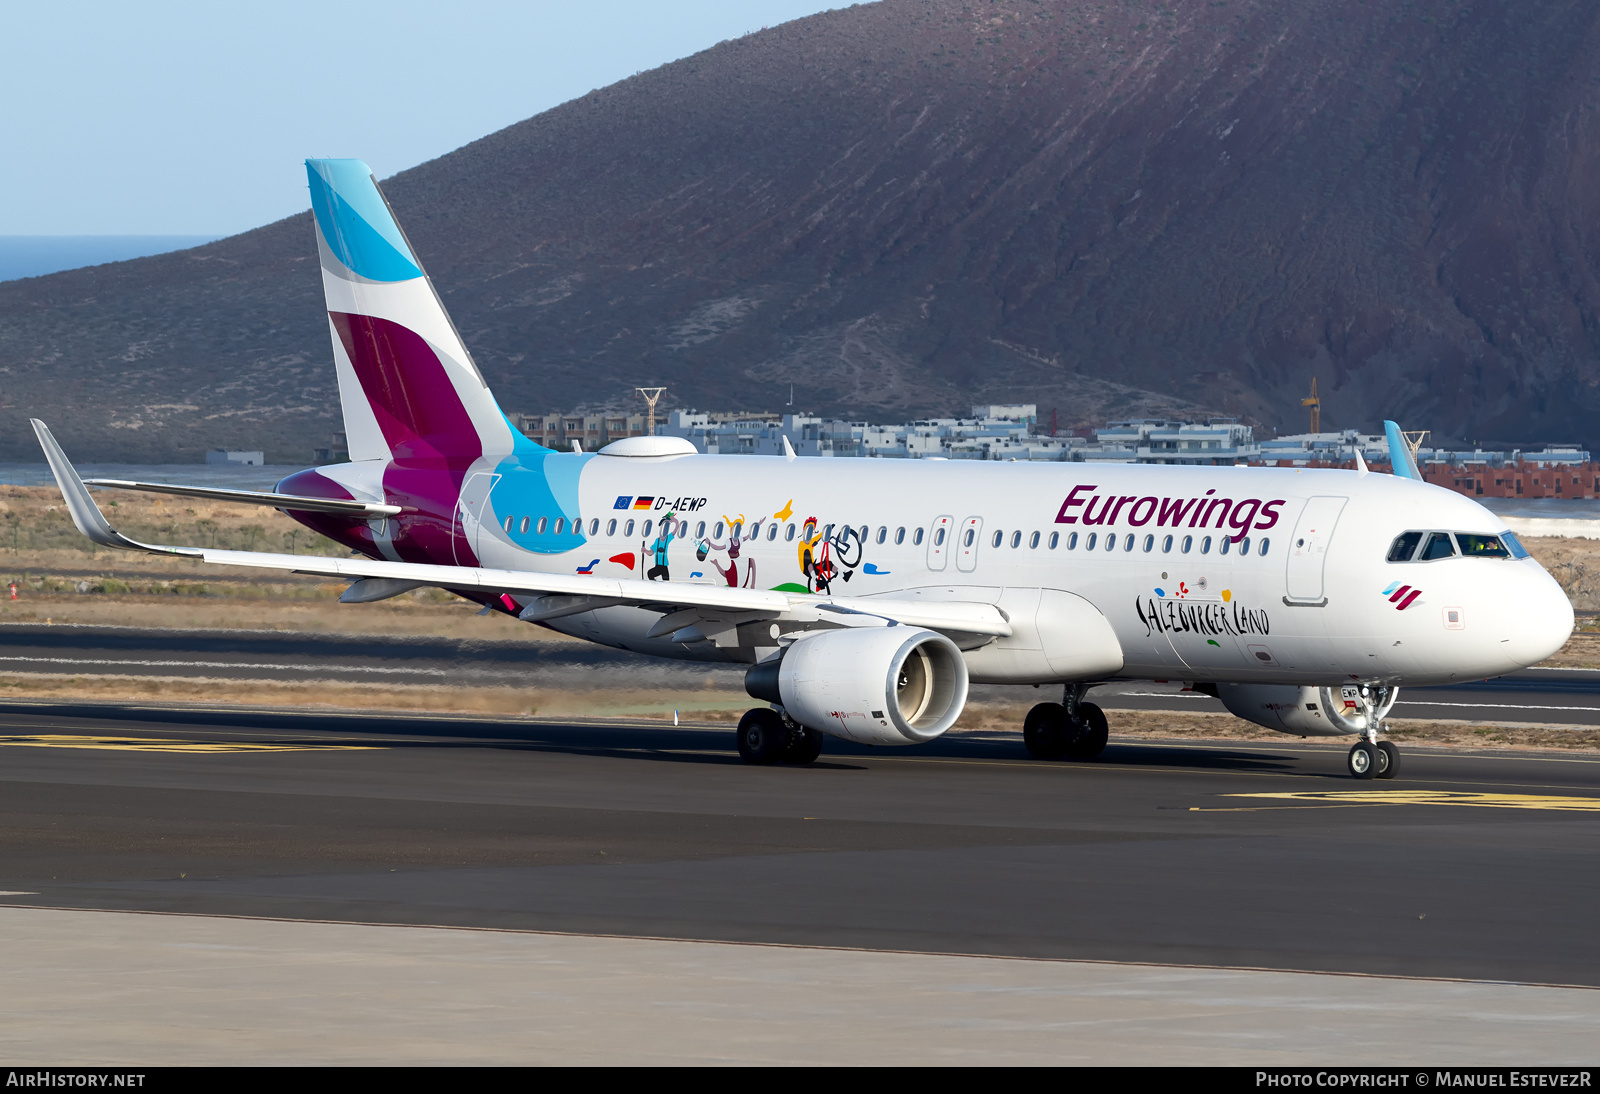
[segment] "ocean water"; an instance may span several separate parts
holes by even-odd
[[[199,246],[222,237],[214,235],[80,235],[76,236],[0,236],[0,281],[39,276],[64,270],[136,258]]]

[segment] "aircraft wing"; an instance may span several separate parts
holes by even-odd
[[[141,543],[113,529],[44,422],[32,422],[75,526],[90,540],[107,547],[195,558],[213,564],[261,568],[354,581],[343,599],[352,602],[375,600],[424,586],[510,596],[521,617],[536,622],[610,605],[631,604],[665,612],[649,637],[672,635],[681,641],[711,638],[742,622],[767,619],[840,626],[881,625],[886,621],[938,630],[955,638],[1009,636],[1013,630],[1003,613],[993,604],[959,601],[924,602],[872,597],[828,597],[710,585],[376,560],[198,548]]]

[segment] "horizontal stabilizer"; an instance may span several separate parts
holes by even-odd
[[[84,479],[84,485],[102,488],[123,489],[230,502],[270,506],[279,509],[376,517],[399,515],[401,507],[382,503],[339,499],[316,498],[270,492],[141,482],[112,479]]]

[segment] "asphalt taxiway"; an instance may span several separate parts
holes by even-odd
[[[831,740],[813,767],[749,768],[738,759],[728,728],[127,704],[11,703],[0,707],[0,965],[9,971],[0,1011],[0,1061],[659,1061],[1345,1063],[1416,1058],[1487,1063],[1582,1062],[1600,1018],[1600,942],[1592,928],[1600,890],[1600,757],[1409,747],[1394,782],[1357,782],[1344,775],[1345,742],[1201,743],[1115,740],[1093,764],[1034,762],[1013,733],[958,733],[914,750],[868,749]],[[5,655],[222,662],[245,678],[313,659],[322,673],[397,666],[553,681],[635,660],[577,645],[491,647],[270,635],[149,636],[115,629],[36,628],[0,635]],[[1547,720],[1579,723],[1587,676],[1550,674],[1459,688],[1440,699],[1563,707]],[[1187,710],[1211,699],[1121,684],[1107,704]],[[656,662],[661,678],[720,670]]]
[[[1114,741],[1095,764],[1033,762],[1013,735],[962,735],[913,750],[870,749],[833,742],[812,768],[750,768],[737,759],[728,730],[481,720],[44,706],[0,711],[0,887],[23,905],[502,928],[913,951],[1430,976],[1600,986],[1600,942],[1592,928],[1600,881],[1600,759],[1408,749],[1400,780],[1361,784],[1345,776],[1342,744],[1200,745]]]
[[[655,659],[584,643],[561,641],[504,642],[260,631],[181,631],[74,625],[0,624],[0,674],[81,674],[231,680],[375,682],[565,688],[613,686],[701,689],[709,686],[742,692],[740,667]],[[1427,688],[1405,688],[1392,714],[1400,718],[1501,721],[1555,725],[1600,725],[1600,671],[1580,669],[1531,669],[1494,679]],[[1214,698],[1168,685],[1140,681],[1097,687],[1092,698],[1107,708],[1223,713],[1226,709]],[[1052,690],[974,685],[972,699],[1055,697]]]

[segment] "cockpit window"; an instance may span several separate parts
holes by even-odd
[[[1514,533],[1507,531],[1499,537],[1508,549],[1512,557],[1516,559],[1524,559],[1530,557],[1530,554]]]
[[[1417,561],[1429,561],[1451,557],[1455,554],[1449,533],[1439,532],[1429,533],[1428,539]]]
[[[1413,531],[1403,533],[1394,540],[1388,552],[1387,561],[1392,562],[1406,562],[1410,560],[1425,533]]]
[[[1469,557],[1483,557],[1504,558],[1511,557],[1511,553],[1498,537],[1494,536],[1461,533],[1457,533],[1456,538],[1462,555]]]

